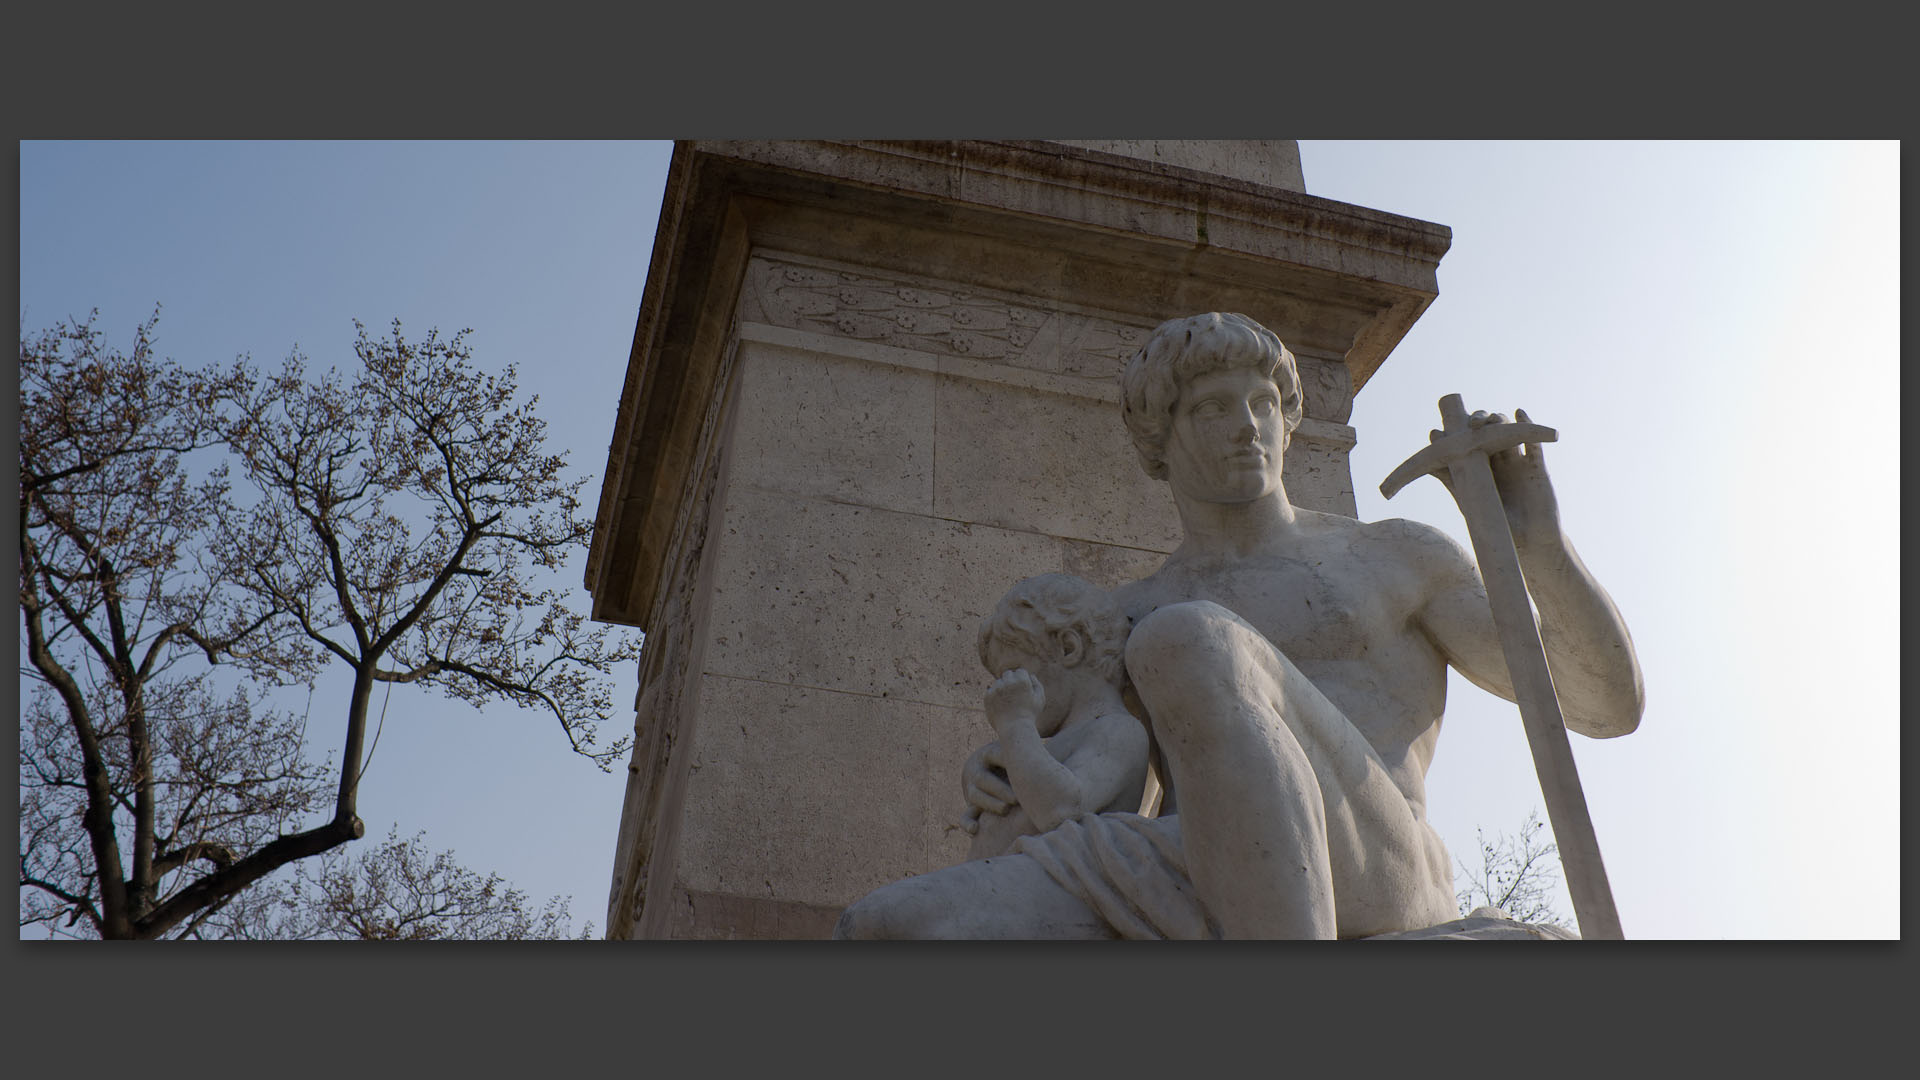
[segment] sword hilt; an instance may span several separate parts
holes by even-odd
[[[1517,421],[1472,428],[1470,417],[1457,393],[1439,399],[1444,431],[1435,440],[1394,469],[1379,487],[1383,496],[1390,499],[1409,483],[1422,476],[1447,471],[1454,461],[1477,451],[1490,455],[1527,443],[1557,442],[1556,429],[1529,422]]]

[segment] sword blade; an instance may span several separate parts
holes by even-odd
[[[1476,450],[1449,463],[1453,492],[1464,516],[1488,596],[1563,866],[1583,939],[1620,940],[1624,937],[1601,855],[1516,550],[1486,454]]]

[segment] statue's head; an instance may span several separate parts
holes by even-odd
[[[1217,312],[1169,320],[1161,324],[1127,363],[1121,376],[1123,417],[1145,472],[1154,479],[1167,479],[1166,453],[1173,412],[1184,388],[1195,376],[1245,367],[1271,380],[1280,394],[1285,430],[1290,436],[1303,416],[1302,390],[1295,359],[1273,332],[1244,315]]]
[[[992,675],[1017,665],[1035,672],[1049,662],[1074,667],[1085,664],[1103,680],[1119,686],[1124,679],[1123,653],[1131,624],[1108,592],[1077,576],[1061,573],[1047,573],[1024,579],[1009,589],[979,628],[978,643],[980,658]],[[1062,635],[1071,632],[1080,638],[1078,646],[1064,650]]]

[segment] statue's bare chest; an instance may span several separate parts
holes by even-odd
[[[1346,550],[1334,552],[1308,552],[1299,557],[1270,557],[1224,562],[1199,561],[1163,569],[1155,586],[1141,597],[1153,608],[1187,600],[1210,600],[1236,613],[1296,663],[1363,660],[1393,623],[1381,579]],[[1129,612],[1137,619],[1147,611]]]

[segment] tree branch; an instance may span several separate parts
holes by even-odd
[[[470,526],[463,535],[462,539],[442,569],[409,609],[379,640],[373,658],[381,655],[397,640],[415,625],[430,608],[458,572],[461,562],[479,539],[478,529]],[[489,518],[484,524],[490,524],[493,518]]]
[[[27,617],[30,660],[64,701],[82,753],[82,772],[87,798],[82,824],[88,835],[100,883],[103,912],[97,919],[103,937],[113,936],[130,927],[127,893],[112,816],[114,798],[104,757],[82,692],[69,672],[53,657],[47,646],[42,621],[42,602],[28,590],[22,590],[21,605]]]
[[[431,660],[406,672],[394,672],[377,669],[373,670],[373,678],[381,682],[405,684],[428,678],[447,669],[446,665],[436,660]]]
[[[37,888],[59,899],[76,910],[77,914],[84,914],[94,926],[97,932],[105,937],[104,922],[89,897],[73,894],[51,883],[29,875],[23,870],[20,877],[20,886]],[[26,925],[29,921],[38,922],[45,919],[22,920],[22,925]]]
[[[275,870],[297,860],[321,853],[364,835],[364,826],[357,818],[349,823],[333,821],[317,828],[278,838],[243,858],[195,881],[160,904],[133,927],[135,937],[152,940],[165,933],[200,908],[225,899]]]
[[[196,859],[205,859],[221,869],[231,866],[236,860],[234,852],[226,845],[208,841],[199,841],[187,845],[179,849],[158,854],[154,859],[153,870],[156,879]]]

